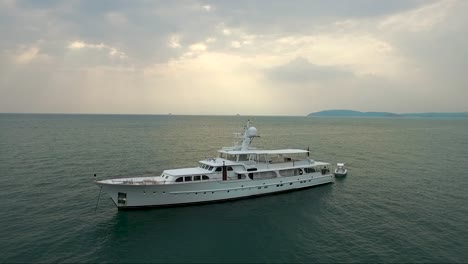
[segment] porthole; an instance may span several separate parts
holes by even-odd
[[[290,183],[291,186],[293,183]]]
[[[203,193],[206,194],[206,192]]]

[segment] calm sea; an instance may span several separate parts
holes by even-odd
[[[215,155],[217,148],[233,144],[232,132],[239,132],[248,117],[239,116],[148,116],[126,115],[52,115],[0,114],[0,262],[270,262],[468,262],[468,120],[440,119],[251,117],[261,136],[253,144],[263,148],[310,148],[312,159],[334,163],[347,162],[350,175],[331,184],[294,192],[228,202],[185,207],[136,211],[118,211],[104,193],[95,212],[99,189],[93,182],[93,173],[100,179],[108,177],[160,173],[163,169],[197,165],[197,161]]]

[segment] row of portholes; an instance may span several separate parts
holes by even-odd
[[[241,186],[241,189],[242,191],[248,189],[246,188],[242,188],[245,186]],[[278,184],[275,186],[280,187],[284,186],[282,185],[284,184]],[[305,181],[300,181],[301,184],[307,182],[307,180],[303,180]],[[256,188],[258,189],[262,189],[262,186],[260,186]],[[268,186],[263,186],[264,189],[268,188]],[[200,194],[197,192],[195,192],[195,196],[196,195]],[[251,190],[252,187],[249,187],[248,190]],[[165,190],[162,194],[166,194]],[[210,193],[214,194],[215,192],[213,191]],[[203,194],[207,194],[207,192],[203,192]],[[294,184],[291,181],[290,185]],[[228,194],[230,191],[231,190],[227,190]],[[146,194],[146,191],[143,191],[144,194]],[[311,182],[311,180],[308,180],[308,182]],[[237,189],[234,189],[234,191],[237,191]],[[156,192],[153,192],[153,194],[156,194]],[[186,193],[189,194],[191,193]],[[199,193],[201,194],[201,192]]]
[[[166,194],[165,190],[164,192],[163,190],[162,194]],[[151,193],[156,194],[158,193],[153,191],[153,192]],[[144,194],[146,194],[146,191],[143,191]]]

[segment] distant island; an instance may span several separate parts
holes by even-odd
[[[399,114],[388,112],[363,112],[351,110],[324,110],[326,111],[321,111],[313,113],[308,114],[308,116],[313,117],[403,117],[426,118],[468,118],[468,112],[443,113],[434,112],[426,113],[407,113]]]

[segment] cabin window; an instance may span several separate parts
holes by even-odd
[[[209,171],[213,170],[213,167],[212,166],[209,166],[208,170],[211,170]]]
[[[247,161],[248,159],[247,154],[242,154],[238,155],[238,161]]]
[[[222,171],[222,168],[221,167],[217,167],[215,171],[218,172]]]
[[[194,176],[194,181],[200,181],[201,177],[202,176],[196,175],[198,176]]]
[[[205,175],[202,175],[202,180],[209,180],[209,177]]]
[[[252,181],[253,179],[253,173],[249,173],[248,176]]]
[[[227,169],[227,171],[233,171],[233,168],[230,166],[228,166]]]
[[[175,182],[183,182],[183,177],[178,177]]]
[[[240,179],[238,180],[242,179],[246,179],[246,175],[244,174],[237,174],[237,179]]]
[[[232,154],[228,155],[227,154],[227,159],[233,161],[237,160],[236,159],[236,156],[234,155],[230,155]]]
[[[315,168],[304,168],[304,171],[307,173],[312,173],[316,172]]]
[[[190,176],[185,176],[184,178],[185,182],[192,181],[192,177]]]

